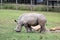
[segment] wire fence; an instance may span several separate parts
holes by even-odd
[[[59,9],[60,12],[60,0],[50,1],[52,0],[39,0],[41,1],[37,0],[0,0],[0,9],[9,9],[22,10],[27,10],[34,11],[32,10],[37,11],[49,11],[54,10],[54,11],[58,9]]]
[[[42,7],[41,2],[43,5],[43,1],[40,1],[40,3],[35,0],[0,0],[0,8],[3,9],[16,9],[16,10],[20,9],[25,10],[25,9],[29,10],[33,11],[32,10],[36,10],[36,9],[41,7]],[[35,9],[35,6],[37,8]],[[38,9],[38,10],[39,10],[40,9]]]

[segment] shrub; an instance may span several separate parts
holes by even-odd
[[[33,11],[46,11],[47,9],[46,5],[33,5],[32,8]],[[17,5],[17,10],[31,10],[31,5],[27,5],[26,4],[24,5],[24,4],[19,4]],[[4,4],[2,6],[3,9],[16,9],[16,4],[9,4],[7,3],[7,4]],[[60,12],[60,7],[58,8],[55,7],[54,9],[50,7],[49,9],[49,11],[56,11],[56,12]],[[0,7],[1,8],[1,6]],[[0,5],[1,5],[1,4]]]

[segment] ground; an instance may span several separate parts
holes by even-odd
[[[60,33],[46,33],[44,34],[36,32],[32,33],[26,33],[25,30],[24,26],[21,33],[19,33],[15,32],[14,29],[16,26],[17,24],[13,21],[19,17],[17,16],[19,16],[24,13],[27,12],[31,12],[29,11],[14,10],[0,10],[0,40],[60,40]],[[55,27],[60,26],[60,13],[56,12],[40,12],[42,11],[38,12],[41,13],[45,15],[47,19],[47,23],[46,26],[47,28],[51,28]]]

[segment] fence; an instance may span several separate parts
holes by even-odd
[[[45,5],[41,5],[41,2],[43,4],[43,1],[40,1],[40,3],[38,2],[35,1],[37,0],[28,0],[30,1],[26,0],[21,1],[23,0],[18,1],[20,0],[10,0],[12,1],[8,0],[10,1],[7,0],[3,1],[5,0],[0,0],[0,6],[1,4],[0,8],[3,9],[12,9],[21,10],[19,9],[23,10],[27,9],[25,10],[32,10],[30,11],[35,10],[39,10],[44,9],[44,7]]]
[[[57,8],[60,9],[60,0],[47,0],[47,12],[49,9],[49,7],[53,9],[52,10],[55,8]],[[56,10],[57,10],[58,9],[56,9]],[[60,11],[60,10],[59,9],[59,11]]]
[[[60,12],[60,1],[58,0],[44,0],[46,1],[42,0],[44,1],[40,0],[41,1],[37,0],[39,1],[35,0],[0,0],[0,9],[10,9],[21,10],[25,10],[38,11],[49,11],[54,10],[54,11],[58,9],[59,9]]]

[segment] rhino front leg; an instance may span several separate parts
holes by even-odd
[[[28,26],[29,32],[32,32],[32,30],[31,26]]]
[[[26,32],[28,33],[32,31],[32,29],[29,25],[25,24]]]

